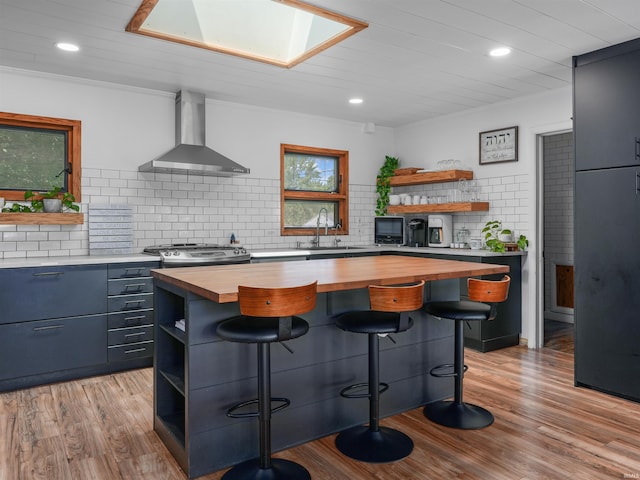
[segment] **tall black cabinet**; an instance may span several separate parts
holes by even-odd
[[[593,388],[640,402],[640,38],[619,45],[574,57],[574,130],[576,175],[575,180],[575,380],[576,384]]]

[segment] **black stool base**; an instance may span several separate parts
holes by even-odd
[[[387,463],[399,460],[408,456],[413,450],[413,442],[410,437],[399,431],[385,427],[379,427],[379,431],[373,431],[367,426],[357,426],[341,432],[336,438],[335,443],[337,449],[345,455],[356,460],[371,463]]]
[[[486,427],[490,425],[494,422],[494,416],[487,410],[478,406],[466,403],[457,403],[454,401],[438,401],[425,406],[424,411],[425,416],[434,422],[447,427],[461,429],[478,429]]]
[[[294,462],[282,459],[271,459],[272,468],[264,469],[260,468],[260,459],[251,459],[235,466],[221,477],[221,480],[311,480],[310,473],[302,466]]]

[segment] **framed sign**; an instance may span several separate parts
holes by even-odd
[[[518,127],[515,126],[502,129],[483,132],[479,133],[479,164],[485,164],[514,161],[518,161]]]

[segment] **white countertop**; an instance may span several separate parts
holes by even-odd
[[[370,246],[343,246],[335,249],[328,247],[320,249],[291,248],[249,249],[252,258],[305,257],[324,254],[336,254],[352,252],[368,253],[392,252],[423,253],[457,256],[493,257],[498,256],[519,256],[526,255],[526,252],[518,252],[496,253],[485,250],[460,249],[442,248],[368,245]],[[159,257],[140,253],[136,254],[99,256],[71,256],[0,259],[0,269],[5,268],[40,267],[49,266],[80,265],[93,264],[159,261]]]
[[[0,269],[5,268],[38,267],[53,266],[83,265],[92,264],[117,263],[153,261],[159,261],[160,257],[144,254],[129,254],[125,255],[116,255],[94,256],[87,255],[75,256],[43,257],[4,259],[0,259]]]

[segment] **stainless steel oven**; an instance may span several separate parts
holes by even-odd
[[[162,268],[218,265],[250,263],[250,253],[242,246],[210,244],[184,243],[182,244],[174,244],[151,246],[144,249],[145,254],[160,256]]]

